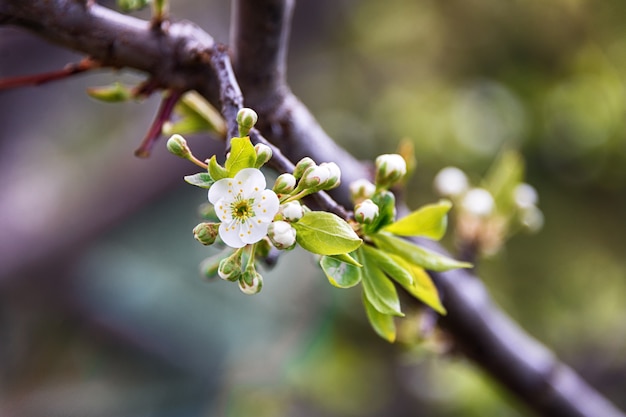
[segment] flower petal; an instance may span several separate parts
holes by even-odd
[[[263,222],[257,219],[253,218],[246,221],[241,227],[239,236],[242,241],[248,244],[256,243],[257,242],[267,235],[267,230],[270,224],[269,222]]]
[[[228,222],[233,219],[232,212],[231,204],[223,198],[220,198],[214,205],[215,212],[219,219],[223,222]]]
[[[278,211],[280,203],[278,198],[276,194],[271,190],[264,190],[261,194],[260,198],[256,200],[254,205],[255,217],[259,218],[263,222],[271,222],[274,217]]]
[[[244,168],[236,174],[234,179],[236,188],[235,189],[237,193],[242,194],[243,197],[247,199],[252,198],[257,198],[260,193],[266,188],[266,180],[264,175],[259,169],[251,168]]]
[[[240,248],[246,245],[240,237],[240,232],[241,224],[235,221],[229,222],[222,222],[219,227],[219,235],[223,242],[228,246],[234,248]]]
[[[208,198],[210,203],[215,205],[218,200],[224,198],[228,201],[233,201],[235,195],[233,191],[234,179],[230,178],[225,178],[217,181],[211,186],[208,192]]]

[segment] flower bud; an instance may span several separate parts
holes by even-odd
[[[305,157],[300,160],[296,165],[294,169],[293,174],[296,179],[300,179],[308,168],[312,167],[317,165],[316,164],[310,157]]]
[[[291,174],[285,173],[278,176],[273,187],[273,191],[278,194],[287,194],[291,192],[295,189],[296,183],[296,178]]]
[[[182,136],[178,134],[173,134],[168,140],[166,145],[169,152],[184,159],[188,159],[191,155],[191,152],[188,146],[186,140]]]
[[[468,188],[468,181],[467,177],[463,171],[455,167],[445,167],[435,176],[434,185],[435,190],[439,195],[447,197],[457,197],[464,193]]]
[[[357,204],[366,199],[371,198],[374,194],[376,190],[375,185],[366,179],[360,179],[351,183],[349,187],[351,196],[353,202]]]
[[[521,183],[515,187],[514,192],[514,200],[517,207],[521,209],[528,209],[536,205],[538,201],[538,194],[535,188],[530,185],[525,183]]]
[[[304,212],[302,205],[299,201],[292,201],[281,206],[280,209],[285,220],[292,222],[298,221],[303,216]]]
[[[397,154],[384,154],[377,157],[375,163],[376,169],[375,182],[378,187],[388,188],[400,180],[405,176],[407,171],[406,162],[403,157]]]
[[[252,267],[248,267],[244,272],[239,280],[239,288],[243,293],[248,295],[252,295],[256,294],[261,291],[263,283],[262,277],[255,269],[252,264]]]
[[[295,245],[296,241],[296,231],[288,222],[282,221],[275,221],[268,227],[268,236],[273,244],[277,249],[286,250],[292,249]]]
[[[328,190],[339,186],[341,177],[341,171],[339,167],[336,163],[333,162],[323,163],[319,166],[329,169],[329,178],[325,181],[323,185],[323,189]]]
[[[249,108],[243,108],[239,110],[236,118],[239,128],[239,134],[241,138],[248,135],[249,131],[253,128],[257,121],[258,117],[255,111]]]
[[[493,211],[495,204],[493,197],[487,190],[480,188],[474,188],[467,192],[464,197],[462,203],[462,208],[469,213],[479,217],[488,217]]]
[[[219,264],[218,270],[218,274],[222,279],[230,281],[237,281],[242,275],[241,266],[241,251],[236,251],[234,254],[228,257],[221,260]]]
[[[204,245],[212,245],[215,241],[218,235],[219,224],[213,223],[204,222],[197,225],[193,230],[194,237],[196,240]]]
[[[543,226],[544,222],[544,218],[543,214],[541,210],[535,206],[531,206],[522,210],[521,217],[521,223],[529,232],[534,233],[538,232]]]
[[[259,143],[254,147],[257,157],[255,165],[255,168],[259,168],[271,159],[272,155],[272,149],[268,146],[264,144]]]
[[[355,206],[354,215],[356,221],[362,224],[370,224],[378,217],[379,213],[379,207],[371,199],[367,199]]]

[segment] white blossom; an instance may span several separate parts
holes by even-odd
[[[475,188],[468,191],[463,198],[462,205],[463,209],[470,213],[480,217],[485,217],[491,214],[493,211],[495,204],[493,197],[487,190],[480,188]]]
[[[377,157],[375,161],[376,173],[376,184],[378,185],[389,186],[403,178],[406,174],[407,168],[405,159],[400,154],[384,154]]]
[[[366,199],[355,207],[354,216],[357,221],[364,224],[369,224],[378,216],[379,212],[379,207],[370,199]]]
[[[459,196],[465,192],[468,188],[468,181],[467,177],[463,171],[455,167],[445,167],[435,176],[434,185],[435,190],[440,196],[453,197]]]
[[[531,185],[524,183],[520,183],[514,190],[514,200],[516,205],[521,209],[527,209],[536,205],[538,201],[538,194],[535,188]]]
[[[293,246],[296,242],[296,230],[288,222],[282,221],[274,221],[270,227],[268,235],[273,244],[279,249],[287,249]]]
[[[260,241],[267,234],[267,230],[279,208],[279,201],[277,195],[271,190],[265,189],[266,183],[265,177],[260,170],[253,168],[245,168],[238,172],[234,178],[226,178],[219,180],[212,185],[208,193],[208,199],[214,205],[216,213],[221,221],[219,228],[219,235],[226,245],[237,248]]]
[[[376,186],[367,179],[359,179],[352,182],[349,187],[351,195],[354,200],[358,200],[364,198],[370,198],[374,194],[376,190]]]
[[[304,215],[304,211],[302,206],[299,201],[292,201],[281,206],[280,210],[282,213],[284,218],[289,221],[296,221],[300,219]]]

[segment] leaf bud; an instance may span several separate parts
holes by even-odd
[[[304,212],[302,205],[299,201],[293,201],[288,203],[287,203],[280,206],[280,211],[282,212],[283,218],[290,222],[294,222],[299,220],[303,216]]]
[[[263,279],[261,275],[256,270],[252,264],[251,266],[246,269],[239,280],[239,287],[241,291],[245,294],[250,295],[256,294],[261,291],[263,284]]]
[[[278,176],[273,187],[273,191],[278,194],[286,194],[291,193],[295,189],[296,183],[296,179],[293,175],[288,173],[285,173]]]
[[[257,156],[255,164],[255,168],[259,168],[269,161],[271,158],[273,153],[271,148],[264,144],[260,143],[254,146],[254,148]]]
[[[474,188],[466,193],[462,201],[462,207],[465,211],[478,217],[487,217],[492,213],[495,207],[495,203],[493,197],[487,190],[480,188]]]
[[[375,185],[366,179],[360,179],[351,183],[349,187],[352,201],[357,204],[366,199],[371,198],[374,194],[376,190]]]
[[[190,149],[187,144],[186,140],[179,134],[173,134],[168,140],[166,145],[169,152],[184,159],[188,159],[192,156]]]
[[[300,179],[303,175],[305,171],[312,167],[316,166],[316,163],[309,157],[305,157],[300,160],[296,165],[294,169],[293,174],[296,179]]]
[[[219,264],[218,270],[218,274],[222,279],[235,282],[242,276],[241,266],[241,251],[236,251],[234,254],[228,257],[221,260]]]
[[[360,203],[355,206],[354,215],[356,221],[362,224],[370,224],[378,217],[379,213],[379,207],[370,199],[366,199]]]
[[[377,157],[375,163],[376,170],[375,179],[376,186],[382,188],[388,188],[399,181],[405,176],[407,171],[406,162],[403,157],[397,154],[384,154]]]
[[[286,250],[292,249],[296,243],[296,231],[288,222],[282,221],[275,221],[268,227],[268,236],[273,244],[277,249]]]
[[[256,112],[249,108],[243,108],[239,110],[236,118],[239,128],[239,133],[240,137],[247,136],[249,132],[254,126],[258,120],[258,116]]]
[[[105,102],[114,103],[126,101],[132,98],[132,93],[130,89],[118,82],[116,82],[110,85],[99,87],[92,87],[87,89],[87,94],[91,97],[98,100]]]
[[[434,180],[434,190],[440,195],[446,197],[458,197],[468,190],[468,179],[464,172],[458,168],[454,167],[446,167],[439,171]]]
[[[197,241],[206,246],[211,245],[214,243],[218,235],[219,224],[213,223],[204,222],[197,225],[193,230],[194,237]]]

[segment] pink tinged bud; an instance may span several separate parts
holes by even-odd
[[[296,178],[291,174],[285,173],[278,176],[273,187],[273,191],[279,194],[287,194],[294,190],[296,186]]]
[[[384,154],[377,157],[375,162],[376,170],[376,185],[383,187],[389,187],[404,177],[407,171],[406,162],[402,156],[397,154]]]
[[[303,208],[300,202],[296,201],[292,201],[281,206],[280,212],[281,211],[285,220],[293,222],[297,221],[302,217],[304,213]]]
[[[270,239],[276,248],[281,249],[290,249],[294,247],[296,242],[296,231],[288,222],[282,221],[274,221],[270,226],[268,231],[268,235]]]
[[[373,222],[377,217],[379,213],[379,208],[371,199],[366,199],[355,207],[354,216],[356,221],[362,224],[369,224]]]
[[[462,203],[462,208],[469,213],[479,217],[487,217],[493,212],[495,205],[492,195],[487,190],[480,188],[474,188],[467,192],[464,197]]]
[[[213,223],[199,223],[193,230],[194,238],[199,242],[204,245],[212,245],[215,241],[218,235],[219,224]]]
[[[294,169],[293,174],[296,179],[300,179],[307,170],[312,167],[316,166],[316,164],[311,158],[307,157],[305,157],[300,160],[296,165]]]
[[[259,168],[271,159],[273,153],[271,148],[264,144],[258,144],[254,147],[257,157],[255,164],[255,168]]]
[[[464,172],[458,168],[454,167],[446,167],[437,174],[434,180],[434,186],[435,190],[439,195],[447,197],[456,197],[462,195],[468,188],[468,179]]]

